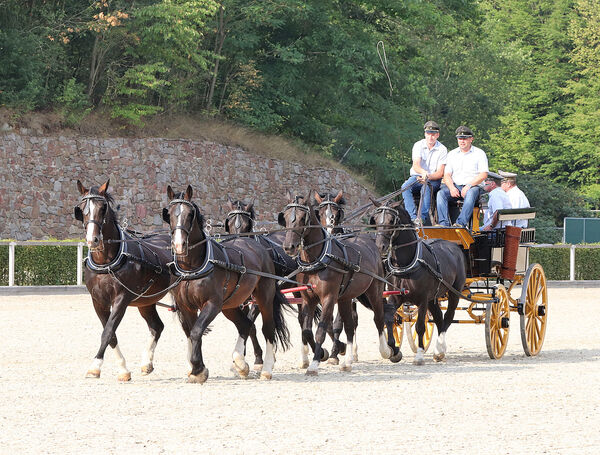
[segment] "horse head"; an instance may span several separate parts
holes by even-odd
[[[169,184],[167,190],[167,195],[169,203],[168,208],[163,208],[163,220],[170,225],[171,239],[171,245],[175,254],[183,256],[187,255],[189,244],[189,238],[195,233],[202,233],[204,222],[203,217],[200,213],[196,204],[191,201],[193,194],[193,190],[190,184],[185,191],[176,193]]]
[[[248,204],[238,200],[233,201],[228,197],[228,201],[227,205],[229,211],[226,217],[225,224],[225,229],[227,233],[237,234],[251,232],[254,230],[254,224],[256,216],[253,206],[254,202],[253,201]]]
[[[320,194],[315,192],[314,197],[315,201],[318,205],[316,211],[316,216],[321,225],[326,228],[329,234],[333,234],[335,231],[335,227],[340,225],[344,217],[344,209],[345,201],[343,197],[343,191],[341,190],[335,195],[331,193]]]
[[[408,225],[412,226],[410,216],[403,206],[401,202],[392,202],[388,201],[383,204],[371,198],[372,203],[377,207],[373,215],[370,219],[370,225],[374,226],[376,230],[376,244],[382,256],[386,256],[394,241],[397,236],[400,229],[404,226]]]
[[[74,215],[75,219],[83,223],[86,234],[86,243],[90,251],[102,251],[104,247],[102,230],[106,222],[114,220],[114,213],[111,208],[111,204],[113,200],[111,195],[107,193],[110,178],[102,185],[89,188],[84,187],[80,180],[77,180],[77,186],[81,196],[80,202],[74,209]]]
[[[287,195],[288,203],[282,211],[278,215],[278,221],[281,226],[287,229],[283,246],[285,253],[293,257],[297,255],[302,244],[307,229],[311,224],[311,220],[314,215],[313,208],[310,199],[310,195],[306,197],[298,195],[293,196],[288,190]]]

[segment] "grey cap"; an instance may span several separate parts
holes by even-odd
[[[424,124],[424,131],[427,132],[438,132],[440,131],[440,127],[439,126],[436,122],[433,121],[429,121]]]
[[[503,178],[500,174],[490,171],[488,173],[487,179],[493,179],[499,181],[501,181]]]
[[[517,174],[515,173],[507,172],[500,170],[498,170],[498,174],[504,179],[512,179],[516,180]]]
[[[469,127],[465,126],[460,126],[455,130],[456,137],[470,137],[474,136],[472,131]]]

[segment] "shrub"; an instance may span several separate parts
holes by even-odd
[[[589,249],[585,248],[577,248],[575,251],[575,280],[600,280],[600,248]]]
[[[531,248],[529,260],[530,264],[534,263],[538,263],[543,267],[547,280],[569,280],[569,269],[570,265],[569,248]]]

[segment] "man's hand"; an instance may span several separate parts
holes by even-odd
[[[464,185],[460,193],[463,199],[467,197],[466,196],[468,192],[471,188],[471,185]]]
[[[451,196],[457,198],[458,196],[459,198],[461,194],[458,189],[454,186],[451,189],[450,187],[450,192]]]
[[[490,225],[486,225],[488,226],[485,226],[480,230],[485,231],[490,231],[492,230],[492,226]]]
[[[427,179],[427,174],[425,173],[418,176],[417,177],[417,181],[422,184],[426,183]]]

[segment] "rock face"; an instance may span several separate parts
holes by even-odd
[[[80,238],[83,234],[82,226],[72,218],[73,208],[79,198],[76,182],[79,178],[86,187],[102,184],[110,177],[110,190],[120,207],[119,218],[137,230],[148,232],[165,229],[160,214],[166,203],[166,188],[169,183],[178,192],[191,183],[194,190],[194,197],[205,216],[215,222],[222,221],[227,211],[225,206],[228,194],[232,199],[253,200],[259,221],[274,221],[278,212],[284,207],[286,191],[307,195],[310,189],[336,192],[343,188],[349,207],[355,207],[368,202],[369,191],[358,183],[345,171],[320,167],[310,167],[298,163],[263,157],[240,149],[206,141],[178,140],[155,138],[85,138],[30,136],[9,133],[0,135],[0,158],[4,164],[0,167],[0,239],[30,240]]]

